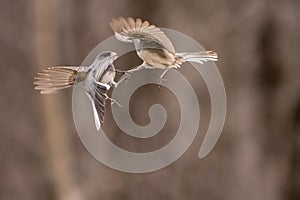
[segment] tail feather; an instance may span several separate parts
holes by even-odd
[[[176,55],[177,57],[176,64],[180,64],[184,62],[196,62],[202,64],[205,62],[210,61],[216,61],[218,60],[218,56],[216,52],[212,51],[198,51],[200,52],[195,52],[181,53],[177,53]]]
[[[37,77],[33,78],[37,81],[34,82],[35,88],[35,89],[40,91],[41,94],[52,94],[67,88],[71,87],[75,84],[76,80],[80,67],[62,66],[59,66],[55,67],[51,67],[46,69],[39,73],[37,73]]]

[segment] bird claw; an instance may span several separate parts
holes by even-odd
[[[130,73],[126,71],[124,73],[125,78],[124,76],[124,80],[126,85],[128,81],[128,79],[132,78],[131,77],[131,73]]]
[[[117,106],[122,107],[122,105],[115,100],[110,98],[111,102],[111,104],[112,106],[116,104]]]
[[[126,73],[128,72],[123,70],[117,69],[116,70],[115,69],[116,73],[121,75]]]
[[[119,70],[116,70],[116,72],[121,74],[121,75],[125,74],[124,75],[129,78],[131,77],[131,73],[127,71],[121,70],[117,69]]]
[[[161,87],[163,87],[163,83],[167,81],[167,79],[163,79],[162,78],[158,79],[158,87],[160,92]]]
[[[125,71],[124,75],[126,76],[126,80],[127,79],[131,78],[131,73],[126,71]]]
[[[106,95],[106,99],[107,99],[111,101],[111,105],[117,104],[120,108],[121,107],[123,106],[115,100],[116,99],[111,98]]]

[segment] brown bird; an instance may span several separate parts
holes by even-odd
[[[134,43],[137,54],[144,62],[139,66],[127,71],[127,74],[141,69],[148,68],[158,68],[164,70],[160,77],[158,81],[159,85],[162,85],[163,78],[169,69],[175,68],[179,68],[182,64],[182,63],[187,61],[196,62],[202,64],[208,61],[217,61],[218,57],[217,53],[213,51],[203,51],[183,53],[176,53],[173,45],[169,38],[165,35],[166,34],[154,25],[152,25],[147,21],[143,21],[140,19],[134,19],[130,17],[126,18],[121,17],[117,19],[112,19],[110,25],[114,32],[116,38],[121,41],[127,43]]]
[[[116,53],[108,51],[106,51],[99,54],[95,59],[93,63],[89,66],[79,66],[75,67],[71,66],[61,66],[51,67],[43,70],[42,72],[38,73],[34,83],[35,89],[40,91],[41,94],[53,94],[70,87],[80,82],[84,81],[84,88],[87,95],[91,100],[94,116],[95,123],[97,130],[99,130],[104,120],[105,108],[105,101],[110,99],[112,103],[116,103],[119,105],[115,100],[108,97],[107,92],[111,86],[117,87],[117,84],[114,80],[116,71],[113,64],[114,60],[118,57]]]

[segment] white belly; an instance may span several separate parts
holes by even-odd
[[[115,73],[116,72],[112,71],[107,70],[107,72],[106,70],[100,79],[100,82],[103,83],[109,84],[110,83],[114,80],[115,74]]]

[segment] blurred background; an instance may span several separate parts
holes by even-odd
[[[211,1],[193,0],[189,1],[175,0],[150,1],[128,0],[117,1],[67,0],[0,0],[0,43],[1,59],[0,78],[1,82],[0,115],[0,199],[88,200],[141,199],[199,199],[254,200],[300,199],[300,91],[299,75],[300,53],[300,1],[294,0],[279,1],[243,0],[217,0]],[[71,107],[72,89],[56,95],[44,96],[33,90],[33,76],[45,67],[57,65],[80,65],[88,53],[100,42],[113,34],[108,25],[111,18],[132,16],[148,20],[157,26],[177,30],[195,39],[207,49],[217,51],[220,57],[217,63],[224,80],[228,101],[228,111],[224,130],[214,149],[206,158],[199,160],[197,155],[210,120],[210,101],[205,83],[192,67],[184,67],[180,70],[190,81],[197,93],[201,110],[200,128],[194,143],[182,157],[170,166],[156,172],[145,174],[127,174],[110,169],[94,159],[81,143],[74,126]],[[149,124],[148,109],[154,103],[159,103],[165,106],[169,115],[166,125],[160,133],[151,139],[135,139],[125,135],[115,125],[108,107],[104,129],[113,142],[125,149],[140,152],[158,149],[168,143],[174,136],[178,127],[180,111],[176,98],[171,92],[164,88],[159,92],[156,85],[148,85],[137,90],[132,98],[131,105],[132,116],[136,123],[143,125]],[[128,67],[141,62],[134,53],[117,61],[120,66]]]

